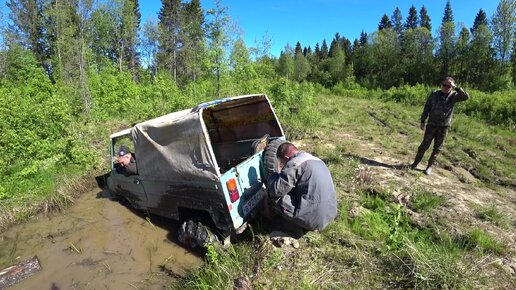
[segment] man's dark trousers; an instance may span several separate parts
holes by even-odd
[[[434,147],[431,155],[429,159],[427,167],[432,166],[435,162],[436,159],[440,152],[449,127],[447,126],[441,126],[427,125],[425,130],[424,137],[422,142],[418,148],[418,151],[414,163],[416,166],[420,162],[423,157],[426,151],[430,146],[433,139],[434,141]]]

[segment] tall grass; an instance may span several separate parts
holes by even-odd
[[[496,91],[498,92],[488,93],[472,89],[464,88],[470,94],[471,99],[457,106],[457,112],[476,118],[490,124],[497,125],[502,125],[513,131],[516,125],[516,90]],[[406,85],[399,87],[386,90],[368,90],[364,88],[349,88],[339,84],[332,88],[332,93],[343,96],[356,98],[377,99],[410,105],[423,106],[431,91],[439,89],[423,85],[410,86]]]

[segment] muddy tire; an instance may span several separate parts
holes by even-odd
[[[275,139],[267,145],[264,151],[263,158],[264,165],[266,178],[268,179],[268,178],[272,173],[281,171],[279,167],[280,163],[277,157],[277,151],[280,145],[286,142],[285,140],[279,139]]]
[[[178,239],[185,247],[193,249],[198,246],[203,248],[209,243],[215,243],[219,242],[217,235],[213,234],[211,230],[200,222],[192,220],[186,220],[181,226],[178,231]]]

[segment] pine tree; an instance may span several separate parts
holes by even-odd
[[[359,40],[360,46],[366,46],[368,43],[368,36],[366,32],[362,31],[360,35],[360,39]]]
[[[356,37],[353,42],[352,49],[353,53],[354,52],[361,46],[360,42]]]
[[[457,61],[456,63],[456,67],[455,71],[457,76],[461,76],[461,80],[467,80],[466,75],[468,71],[468,64],[469,60],[468,53],[470,50],[470,34],[467,28],[463,27],[460,32],[455,49],[455,56]]]
[[[206,49],[205,45],[206,43],[204,25],[205,27],[205,20],[202,8],[201,7],[200,0],[193,0],[189,3],[186,3],[182,15],[182,22],[184,25],[182,32],[183,46],[181,50],[182,65],[181,67],[184,78],[188,77],[194,81],[196,81],[200,74],[203,63],[203,57]]]
[[[352,55],[352,44],[350,40],[348,38],[344,37],[342,38],[340,38],[340,42],[339,43],[340,47],[344,50],[345,57],[347,64],[351,64],[353,62],[351,61]]]
[[[227,31],[230,18],[228,14],[228,8],[222,5],[220,0],[216,0],[214,8],[210,9],[207,13],[210,17],[210,18],[207,24],[207,28],[209,55],[209,70],[215,72],[216,84],[216,95],[220,97],[221,89],[221,79],[227,68],[226,51],[225,47],[229,41],[229,37]]]
[[[367,79],[370,75],[371,68],[371,51],[370,46],[368,40],[368,34],[362,31],[360,39],[355,39],[353,46],[352,61],[356,79],[364,83],[370,84],[369,80]]]
[[[340,46],[341,39],[342,41],[342,38],[338,32],[337,32],[334,37],[334,39]]]
[[[494,51],[496,54],[497,60],[499,63],[496,74],[498,76],[498,80],[492,82],[492,86],[497,89],[506,88],[510,86],[512,76],[510,71],[511,69],[510,61],[511,55],[511,46],[513,45],[516,34],[516,0],[501,0],[492,18],[491,25],[494,37],[493,40]]]
[[[360,46],[360,43],[358,39],[356,37],[350,45],[349,52],[349,54],[347,54],[347,59],[346,59],[350,65],[355,65],[355,53]]]
[[[295,57],[296,56],[300,54],[302,54],[302,48],[300,43],[299,40],[296,44],[294,52]]]
[[[420,10],[420,25],[418,26],[426,28],[427,30],[431,32],[432,30],[431,24],[431,20],[425,7],[426,6],[422,6],[422,7]]]
[[[498,82],[492,79],[495,75],[498,79],[499,76],[495,70],[493,57],[494,53],[493,49],[491,45],[493,37],[487,25],[482,24],[479,25],[473,30],[471,43],[469,47],[469,51],[467,52],[468,66],[467,72],[465,74],[467,81],[472,85],[480,89],[491,89],[492,83],[496,83]]]
[[[453,61],[455,45],[455,24],[453,21],[453,15],[451,6],[450,1],[447,1],[445,8],[443,19],[441,26],[439,30],[439,36],[440,44],[438,52],[438,56],[441,66],[440,77],[445,77],[445,76],[453,74],[450,70],[453,66]]]
[[[450,0],[448,0],[445,6],[445,8],[444,15],[442,21],[443,25],[445,23],[454,22],[454,19],[451,6]]]
[[[509,62],[511,51],[511,47],[516,31],[516,0],[501,0],[492,19],[492,29],[494,37],[494,47],[498,57],[501,62],[502,66],[506,66]]]
[[[434,57],[433,53],[435,45],[434,40],[430,31],[423,27],[418,27],[418,28],[405,31],[402,52],[403,80],[410,84],[423,83],[421,84],[430,83],[436,79],[435,72]]]
[[[403,27],[402,20],[403,20],[401,11],[400,10],[397,6],[391,17],[391,21],[393,26],[394,31],[396,32],[398,36],[402,36],[401,35],[403,31]]]
[[[391,21],[387,15],[385,14],[384,14],[378,26],[378,31],[380,31],[384,29],[389,29],[393,27],[393,25]]]
[[[179,37],[182,27],[181,28],[180,18],[181,4],[180,0],[162,0],[162,6],[159,12],[158,18],[159,20],[160,44],[158,56],[158,63],[160,63],[166,71],[168,71],[176,83],[177,82],[178,54],[179,49],[182,45]]]
[[[416,29],[418,26],[417,10],[416,10],[415,6],[412,5],[409,9],[409,12],[406,20],[405,27],[406,30],[411,29]]]
[[[45,1],[43,0],[10,0],[5,4],[10,10],[9,18],[12,22],[8,27],[8,43],[12,42],[21,44],[24,47],[32,51],[41,66],[48,70],[47,62],[49,57],[48,53],[50,49],[47,36],[46,38],[44,11],[43,12]]]
[[[120,28],[122,36],[121,40],[123,44],[123,50],[120,56],[122,59],[124,64],[132,74],[134,80],[138,80],[138,75],[140,64],[139,54],[137,51],[137,43],[138,39],[137,35],[140,27],[141,15],[139,8],[138,0],[124,0],[122,10],[121,28]]]
[[[472,38],[468,55],[469,63],[468,74],[468,78],[471,84],[480,89],[484,90],[499,89],[500,81],[502,79],[503,73],[497,72],[495,67],[495,63],[493,58],[494,52],[491,44],[493,40],[493,37],[487,25],[479,25],[472,35]],[[496,80],[492,78],[494,77],[499,80]]]
[[[331,43],[330,45],[329,52],[328,56],[331,58],[334,54],[337,49],[340,49],[340,46],[337,40],[334,38]]]
[[[320,55],[321,60],[322,59],[326,59],[328,57],[329,51],[325,38],[322,43]]]
[[[472,39],[465,56],[468,66],[466,71],[464,71],[464,76],[467,81],[478,88],[485,88],[489,86],[487,82],[489,82],[493,67],[493,50],[491,46],[492,36],[489,30],[487,17],[485,12],[481,9],[480,9],[474,21],[473,26],[470,30],[471,31]]]
[[[480,9],[475,18],[473,26],[470,30],[471,33],[473,33],[482,25],[488,26],[488,22],[486,14],[482,9]]]

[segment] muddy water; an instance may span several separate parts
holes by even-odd
[[[187,269],[201,265],[202,261],[199,256],[186,250],[177,244],[177,223],[170,220],[154,216],[147,216],[117,202],[104,197],[105,193],[98,189],[81,196],[73,206],[62,212],[49,217],[40,217],[35,220],[11,228],[0,234],[0,269],[37,255],[43,270],[8,288],[16,289],[161,289],[175,277],[184,274]]]

